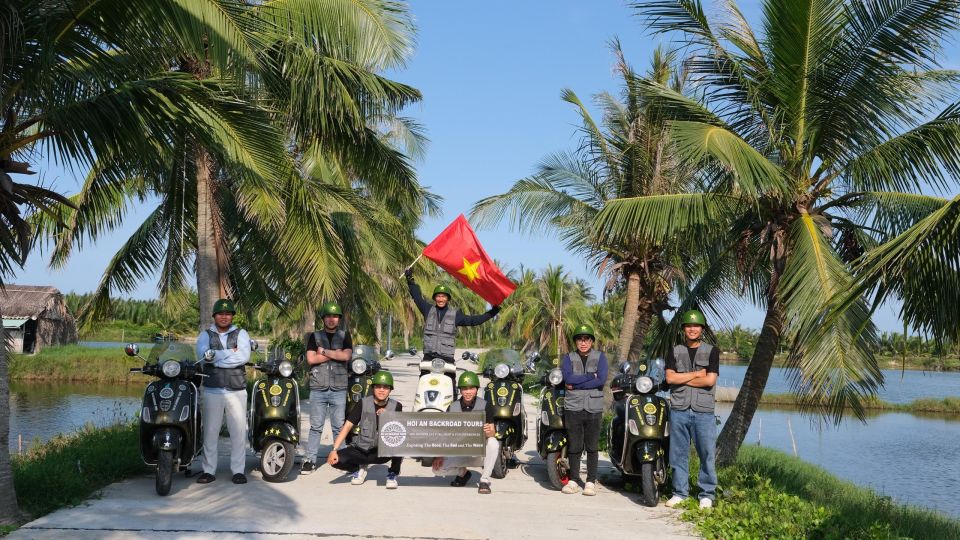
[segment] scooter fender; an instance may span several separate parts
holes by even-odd
[[[547,453],[557,452],[562,451],[567,445],[569,443],[566,431],[556,430],[547,434],[541,454],[545,458]]]
[[[254,435],[253,440],[253,446],[255,450],[259,451],[263,446],[265,440],[269,438],[275,438],[289,442],[295,446],[299,443],[299,438],[296,429],[290,423],[283,421],[276,421],[262,424]]]
[[[637,442],[634,447],[635,459],[637,463],[645,463],[654,461],[664,453],[663,446],[659,440],[643,440]]]
[[[164,428],[156,431],[152,438],[152,442],[153,450],[157,452],[162,451],[171,451],[178,455],[182,440],[182,434],[178,429],[172,428]]]
[[[496,438],[503,443],[509,442],[516,434],[516,427],[513,421],[504,419],[498,419],[494,421],[495,433]]]

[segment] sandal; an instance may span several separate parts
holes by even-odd
[[[488,482],[480,481],[478,487],[478,493],[481,494],[491,494],[491,490],[490,483]]]
[[[461,487],[465,486],[473,474],[468,470],[464,475],[460,476],[456,476],[453,481],[449,484],[454,487]]]

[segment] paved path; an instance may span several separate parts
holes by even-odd
[[[293,476],[286,482],[274,485],[263,481],[256,470],[248,474],[249,483],[242,486],[230,484],[226,440],[221,440],[220,470],[214,483],[202,486],[177,474],[169,497],[155,496],[153,475],[132,479],[106,487],[102,494],[77,507],[63,509],[29,523],[11,534],[9,538],[64,538],[87,539],[143,537],[269,539],[314,538],[585,538],[690,538],[690,527],[678,521],[677,512],[661,506],[653,509],[639,506],[636,494],[625,494],[617,488],[620,480],[602,454],[600,464],[600,485],[598,496],[564,495],[547,487],[546,472],[535,446],[536,406],[531,396],[526,402],[530,437],[519,457],[521,465],[501,480],[493,480],[493,495],[481,496],[476,492],[476,471],[468,487],[450,488],[448,479],[435,478],[430,469],[410,460],[404,462],[398,490],[385,490],[386,466],[373,466],[365,484],[353,487],[343,474],[325,464],[310,476]],[[409,409],[412,404],[418,370],[406,365],[413,358],[401,355],[384,363],[394,373],[396,389],[393,395]],[[327,431],[320,452],[325,457],[332,442]],[[259,461],[251,453],[248,458],[248,471]],[[309,427],[304,417],[304,434]]]

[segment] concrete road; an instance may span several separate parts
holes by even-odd
[[[345,475],[325,464],[309,476],[298,476],[299,464],[287,482],[275,484],[264,482],[256,469],[259,460],[251,453],[248,457],[248,484],[237,486],[230,482],[227,439],[221,439],[217,481],[206,485],[195,484],[195,479],[176,475],[169,497],[156,496],[152,474],[108,486],[102,493],[78,507],[63,509],[29,523],[11,534],[8,538],[61,538],[90,539],[138,537],[271,539],[310,538],[453,538],[460,539],[507,538],[642,538],[659,539],[693,537],[688,525],[678,521],[678,513],[661,505],[652,509],[638,505],[637,496],[617,489],[621,481],[603,454],[600,459],[600,484],[597,496],[564,495],[547,486],[546,472],[535,445],[537,409],[533,396],[526,396],[529,439],[519,456],[520,466],[510,471],[505,479],[493,481],[491,496],[477,494],[478,470],[465,488],[449,487],[449,478],[436,478],[430,469],[410,459],[404,462],[398,490],[385,490],[386,465],[371,467],[366,483],[353,487]],[[383,363],[394,374],[396,389],[393,395],[409,410],[412,405],[418,373],[416,368],[405,365],[415,359],[404,354]],[[319,453],[324,458],[333,444],[328,427]],[[304,404],[303,435],[309,430]],[[469,369],[472,363],[460,362]]]

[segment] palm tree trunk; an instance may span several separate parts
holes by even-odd
[[[216,199],[216,187],[213,178],[213,158],[205,148],[198,146],[195,151],[195,158],[197,178],[197,288],[199,300],[200,330],[206,328],[212,320],[212,307],[217,299],[230,297],[230,287],[227,274],[227,257],[223,237],[222,224]]]
[[[639,271],[632,270],[628,273],[624,315],[618,346],[618,360],[623,360],[627,359],[634,336],[636,326],[639,316],[638,308],[641,285]]]
[[[9,390],[7,360],[7,348],[5,331],[1,323],[0,326],[0,525],[12,525],[17,524],[21,517],[17,501],[9,452]],[[2,313],[0,313],[0,324],[2,321]]]
[[[381,354],[382,349],[382,333],[382,317],[380,313],[377,313],[375,320],[375,348],[378,355]]]
[[[751,362],[746,371],[743,382],[730,415],[717,440],[717,465],[728,465],[734,462],[751,423],[763,393],[775,355],[778,349],[784,327],[784,315],[782,306],[775,299],[771,299]]]

